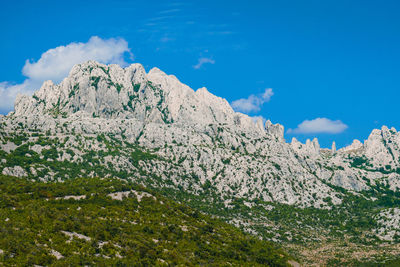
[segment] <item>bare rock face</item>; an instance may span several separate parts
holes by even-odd
[[[147,75],[142,65],[134,64],[124,69],[116,65],[106,66],[93,61],[88,62],[74,66],[69,75],[59,85],[55,85],[50,81],[45,82],[40,89],[31,97],[19,96],[15,104],[15,116],[49,115],[55,117],[65,117],[78,113],[83,117],[118,118],[135,119],[148,123],[170,123],[174,122],[178,124],[202,126],[210,124],[223,123],[231,125],[236,124],[240,126],[256,128],[248,116],[234,112],[227,101],[208,92],[206,88],[201,88],[195,91],[180,82],[175,76],[166,74],[155,67]],[[240,120],[234,119],[239,116]]]
[[[118,152],[100,159],[101,164],[133,174],[142,174],[137,170],[144,167],[146,172],[168,182],[168,186],[172,186],[198,194],[206,184],[215,188],[221,197],[228,195],[240,197],[322,208],[341,202],[341,193],[329,185],[336,185],[352,191],[366,190],[378,180],[384,180],[392,189],[400,188],[399,176],[396,171],[400,169],[400,133],[384,126],[381,130],[374,130],[364,143],[356,140],[350,146],[337,150],[334,143],[331,149],[321,149],[317,139],[308,140],[304,145],[294,138],[291,143],[286,143],[284,137],[284,127],[268,120],[264,126],[262,120],[254,121],[249,116],[234,111],[226,100],[212,94],[205,88],[194,90],[179,81],[175,76],[166,74],[155,67],[147,73],[141,64],[133,64],[125,69],[115,65],[104,65],[91,60],[73,67],[68,77],[58,84],[48,81],[31,97],[19,95],[15,103],[15,111],[4,117],[0,117],[1,131],[6,136],[23,127],[23,132],[31,132],[30,140],[37,141],[37,133],[47,133],[54,138],[64,140],[63,147],[56,147],[60,155],[54,161],[85,162],[85,153],[111,150],[102,143],[101,135],[113,136],[120,139],[120,144],[135,144],[157,152],[157,156],[165,160],[153,158],[150,165],[134,165],[130,153]],[[42,166],[25,169],[19,166],[5,166],[3,162],[0,168],[4,174],[19,176],[40,176]],[[52,148],[37,144],[29,148],[41,155]],[[48,171],[45,179],[59,178],[56,172]],[[88,141],[96,137],[101,141]],[[11,145],[4,139],[3,144]],[[90,174],[82,173],[84,177]]]
[[[362,149],[363,145],[359,140],[355,139],[352,144],[348,146],[341,149],[340,150],[341,152],[345,152],[349,153],[354,152],[356,153],[357,152],[361,149]]]
[[[27,172],[20,166],[16,166],[12,167],[5,167],[2,172],[3,175],[6,175],[18,177],[25,177],[27,176]]]
[[[396,166],[399,164],[400,156],[400,135],[393,127],[390,131],[386,126],[383,126],[381,130],[373,130],[369,137],[364,143],[363,147],[365,155],[370,160],[373,165],[378,166],[382,166],[387,165]]]
[[[267,120],[265,124],[265,129],[266,133],[271,134],[269,135],[275,136],[278,140],[283,141],[284,141],[284,126],[283,126],[279,124],[272,124],[270,120]]]

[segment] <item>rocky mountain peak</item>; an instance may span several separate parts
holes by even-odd
[[[173,75],[168,75],[156,67],[146,73],[142,64],[133,64],[125,68],[115,64],[107,65],[92,61],[87,61],[72,68],[68,76],[59,84],[55,84],[51,81],[45,82],[39,90],[32,96],[20,96],[16,99],[14,116],[35,116],[66,117],[78,115],[83,117],[118,118],[135,119],[147,123],[173,123],[203,127],[210,124],[222,124],[231,125],[250,132],[256,132],[260,134],[265,134],[265,127],[253,123],[252,119],[248,116],[234,111],[226,100],[211,93],[204,87],[195,91],[188,86],[182,83]],[[274,127],[268,131],[282,139],[283,129]]]
[[[345,153],[353,152],[357,151],[363,147],[363,145],[359,140],[355,139],[354,139],[351,145],[344,147],[339,150],[341,152],[347,152]]]
[[[226,100],[212,94],[205,87],[195,90],[155,67],[147,73],[141,64],[136,64],[123,68],[117,65],[106,65],[89,61],[75,66],[67,77],[59,85],[47,80],[32,97],[21,95],[16,98],[15,111],[7,116],[0,116],[0,151],[3,157],[0,163],[0,170],[2,174],[46,181],[65,180],[75,177],[105,177],[109,176],[132,180],[178,197],[188,194],[196,207],[218,204],[217,208],[227,214],[241,211],[243,215],[230,222],[235,223],[243,219],[242,226],[249,227],[249,215],[253,216],[255,228],[248,228],[255,233],[267,224],[264,215],[275,214],[283,207],[284,225],[289,217],[294,217],[293,225],[299,225],[301,232],[306,228],[298,224],[298,214],[306,214],[312,233],[320,221],[328,222],[327,212],[320,213],[315,210],[288,209],[287,204],[304,208],[308,207],[332,209],[355,198],[348,198],[349,194],[361,195],[363,190],[368,190],[365,198],[371,198],[370,192],[382,190],[382,186],[398,191],[400,187],[400,134],[395,129],[384,126],[379,130],[374,130],[364,143],[355,139],[351,145],[336,151],[336,143],[332,142],[332,149],[321,149],[317,138],[307,140],[304,145],[294,137],[289,145],[284,138],[284,127],[267,120],[264,125],[262,117],[256,119],[234,111]],[[276,231],[275,225],[271,223],[272,228],[266,234],[275,233],[290,242],[295,235],[287,231]],[[338,230],[343,231],[344,224],[338,223]]]
[[[400,133],[394,128],[389,129],[387,126],[382,126],[381,130],[375,129],[373,130],[366,141],[365,141],[363,146],[365,155],[371,159],[372,164],[379,166],[391,165],[398,164],[400,160]]]
[[[304,145],[294,138],[289,145],[284,138],[284,127],[267,120],[264,125],[262,118],[256,119],[234,111],[226,100],[213,94],[203,87],[195,90],[180,82],[178,78],[153,67],[147,74],[142,65],[133,64],[125,68],[115,65],[104,65],[91,60],[73,67],[68,77],[58,84],[48,81],[32,96],[17,96],[15,112],[1,119],[3,128],[12,133],[25,123],[24,129],[34,129],[54,136],[67,134],[76,139],[80,135],[92,138],[90,142],[85,139],[86,148],[101,149],[103,136],[117,136],[121,140],[152,150],[168,161],[151,162],[148,169],[166,179],[172,175],[163,173],[167,170],[176,170],[173,183],[189,190],[189,181],[181,182],[183,176],[194,178],[192,192],[197,192],[207,180],[224,195],[233,192],[239,196],[247,195],[252,198],[318,207],[324,206],[324,199],[329,196],[333,201],[340,202],[337,194],[324,183],[328,183],[357,191],[365,189],[369,186],[365,179],[381,179],[383,174],[379,170],[393,165],[389,185],[396,186],[395,179],[400,157],[400,134],[393,128],[383,127],[379,130],[374,130],[364,144],[357,140],[351,145],[335,152],[335,144],[329,149],[321,149],[317,139],[307,140]],[[130,153],[124,155],[112,153],[112,164],[120,170],[137,170],[138,162],[131,162]],[[76,141],[71,141],[68,145],[76,150],[76,155],[69,156],[64,153],[60,160],[81,160]],[[25,168],[23,173],[16,166],[5,166],[2,172],[24,174],[31,170]],[[14,150],[16,146],[3,141],[5,151]]]
[[[332,143],[332,147],[331,148],[332,154],[336,153],[336,144],[334,140]]]
[[[265,124],[265,128],[266,132],[274,136],[279,140],[283,141],[284,139],[284,126],[280,124],[274,124],[269,120],[267,120]]]
[[[248,133],[256,138],[267,135],[284,144],[284,127],[279,124],[274,124],[268,119],[263,126],[262,120],[255,121],[250,117],[244,114],[235,112],[226,100],[211,93],[204,87],[194,90],[181,82],[173,75],[169,75],[157,68],[153,68],[147,73],[141,64],[136,63],[124,68],[114,64],[108,65],[102,64],[95,61],[87,61],[72,68],[68,76],[60,84],[55,84],[51,81],[44,82],[40,89],[31,97],[20,95],[16,98],[14,116],[47,116],[55,118],[74,116],[92,118],[117,119],[132,119],[145,123],[151,123],[172,124],[193,127],[201,131],[211,124],[228,126],[232,131]],[[395,145],[400,137],[394,128],[383,126],[381,130],[373,130],[368,139],[364,144],[356,140],[349,146],[338,150],[338,153],[350,153],[363,151],[367,157],[376,157],[376,151],[383,151],[378,161],[386,163],[400,160],[396,152],[389,153],[398,149]],[[317,139],[302,144],[293,138],[291,146],[294,150],[301,150],[308,155],[320,155],[320,146]],[[331,152],[335,153],[336,148],[332,147]]]

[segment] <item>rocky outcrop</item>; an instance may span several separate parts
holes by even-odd
[[[336,153],[336,145],[335,141],[333,141],[331,149],[332,154]]]
[[[58,118],[78,114],[85,117],[94,118],[98,117],[107,119],[116,118],[134,119],[147,123],[172,123],[184,125],[189,125],[202,128],[210,124],[226,124],[244,128],[250,131],[262,132],[246,114],[235,113],[226,100],[212,94],[205,88],[201,88],[195,91],[180,82],[175,76],[166,74],[157,68],[153,68],[147,75],[142,65],[134,64],[124,69],[116,65],[105,65],[92,61],[74,66],[69,75],[59,85],[55,85],[50,81],[45,82],[39,90],[31,97],[19,95],[16,101],[14,116],[23,116],[46,115]]]
[[[284,126],[283,126],[279,124],[272,124],[270,120],[267,120],[265,124],[265,131],[272,136],[273,136],[278,140],[284,142]]]
[[[307,140],[304,145],[294,138],[287,144],[284,138],[284,127],[269,120],[264,124],[260,118],[255,123],[251,117],[234,111],[226,100],[212,94],[205,88],[194,90],[180,82],[175,76],[166,74],[155,67],[147,73],[141,64],[134,64],[126,68],[115,65],[105,65],[90,61],[73,67],[68,77],[58,84],[47,81],[32,97],[19,95],[15,103],[15,111],[4,117],[0,117],[4,148],[9,148],[5,153],[11,153],[17,146],[7,138],[20,130],[29,135],[24,144],[37,142],[28,149],[42,156],[50,150],[52,146],[40,147],[38,132],[64,141],[63,146],[57,148],[60,153],[53,160],[58,161],[85,162],[88,154],[99,153],[99,163],[119,173],[123,170],[135,177],[148,173],[148,177],[158,177],[153,183],[158,183],[160,179],[170,186],[197,194],[206,187],[214,187],[219,196],[245,197],[250,200],[260,199],[304,206],[327,207],[332,204],[340,203],[341,192],[335,190],[329,184],[355,191],[368,189],[377,180],[383,181],[396,190],[400,187],[399,177],[400,135],[394,128],[383,127],[379,130],[374,130],[364,143],[356,140],[350,146],[337,150],[334,142],[331,149],[321,149],[317,139]],[[38,177],[47,169],[45,179],[60,178],[56,172],[42,162],[40,166],[21,167],[17,174]],[[157,156],[145,164],[144,160],[139,165],[132,160],[132,144],[155,151]],[[104,145],[104,135],[118,139],[119,151],[111,153],[111,139],[107,139],[108,145]],[[14,176],[16,167],[9,166],[7,161],[0,166],[4,173]],[[95,171],[89,174],[83,171],[81,176],[96,175]]]
[[[18,177],[25,177],[27,176],[27,172],[20,166],[16,166],[12,167],[5,167],[2,172],[3,175],[6,175]]]

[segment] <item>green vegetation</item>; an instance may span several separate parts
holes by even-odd
[[[281,169],[280,165],[274,162],[272,162],[272,164],[277,170],[281,170]]]
[[[117,83],[116,85],[115,83],[115,86],[117,90],[118,93],[120,93],[120,92],[123,87],[123,85]]]
[[[132,107],[133,100],[134,100],[136,96],[132,95],[129,95],[129,98],[128,105],[131,110],[133,110],[133,105]]]
[[[352,158],[349,159],[352,159],[352,162],[350,162],[350,166],[356,168],[362,169],[364,170],[376,172],[380,172],[384,174],[396,173],[400,174],[400,168],[393,168],[389,165],[385,165],[385,167],[373,168],[373,165],[369,162],[367,158],[363,157],[356,157]]]
[[[84,178],[68,180],[62,183],[40,183],[22,179],[0,176],[0,254],[0,262],[5,265],[28,266],[36,265],[59,266],[78,266],[89,265],[112,266],[153,266],[174,265],[195,266],[199,265],[218,266],[224,265],[245,266],[267,265],[274,266],[287,266],[288,256],[270,243],[242,233],[241,231],[217,219],[211,218],[188,207],[169,200],[156,193],[125,181],[114,179]],[[113,200],[108,193],[132,191],[130,195],[120,200]],[[69,198],[65,196],[81,196],[81,199]]]
[[[105,74],[109,75],[110,68],[108,66],[107,69],[101,66],[97,66],[101,69],[102,69]]]
[[[53,104],[53,107],[49,110],[49,114],[50,114],[55,118],[56,118],[60,115],[62,115],[63,119],[64,118],[68,115],[67,114],[66,112],[61,112],[60,107],[60,100],[57,100],[59,101],[55,104]]]
[[[133,88],[136,93],[139,92],[140,86],[142,85],[138,84],[134,84],[132,81],[132,84]]]
[[[368,164],[368,160],[364,157],[355,157],[354,159],[353,157],[353,162],[351,164],[352,167],[360,167],[364,165],[364,164]]]
[[[91,76],[90,79],[92,81],[91,86],[94,86],[97,92],[98,87],[98,83],[99,83],[101,77],[99,76]]]
[[[400,236],[395,234],[393,243],[382,241],[373,230],[380,227],[376,216],[384,210],[400,206],[400,193],[390,190],[386,177],[372,181],[364,177],[366,184],[372,189],[354,194],[342,188],[325,183],[338,193],[342,203],[337,205],[333,204],[334,198],[323,199],[333,208],[329,210],[310,207],[304,208],[272,202],[265,202],[258,199],[249,199],[247,194],[238,199],[234,194],[221,195],[215,186],[214,179],[200,182],[200,175],[188,172],[181,174],[177,180],[173,180],[174,169],[180,165],[190,163],[192,168],[196,158],[200,162],[201,152],[193,158],[172,156],[168,158],[168,152],[172,145],[183,146],[173,138],[170,146],[166,145],[160,148],[147,149],[127,140],[123,135],[103,134],[90,136],[78,134],[64,126],[65,135],[59,136],[49,131],[44,134],[33,131],[28,131],[18,128],[15,132],[2,135],[3,144],[12,142],[18,146],[9,152],[0,151],[1,167],[21,166],[29,178],[36,180],[40,178],[51,181],[53,177],[64,180],[74,177],[96,176],[101,177],[117,177],[123,179],[134,179],[136,183],[145,185],[149,189],[157,192],[169,199],[183,203],[191,208],[233,224],[266,240],[279,240],[286,249],[306,264],[311,264],[319,261],[302,252],[317,250],[321,245],[322,239],[324,246],[334,248],[329,252],[324,252],[325,257],[324,264],[332,266],[340,265],[355,266],[363,265],[358,263],[378,264],[391,261],[395,262],[400,256],[396,249]],[[372,168],[364,158],[349,158],[357,168]],[[389,166],[384,166],[384,173],[397,171]],[[237,190],[241,185],[237,183],[229,185],[232,190]],[[232,157],[226,157],[222,163],[232,164]],[[154,168],[163,168],[169,166],[161,173],[154,170]],[[365,257],[352,260],[354,255],[365,255]],[[202,164],[196,165],[205,172],[207,168]],[[236,148],[232,148],[233,153],[243,153]],[[69,193],[88,195],[85,190],[80,193]],[[196,183],[201,186],[197,189],[192,186]],[[138,139],[145,133],[141,132],[136,138]],[[273,164],[278,171],[281,166]],[[247,174],[251,177],[252,171],[249,169]],[[224,173],[220,171],[215,177]],[[266,189],[263,193],[270,194]],[[220,141],[216,140],[216,147]],[[312,198],[316,199],[316,192]]]
[[[79,89],[79,84],[75,84],[73,88],[70,92],[69,94],[69,98],[70,98],[76,94],[76,93]]]
[[[161,158],[156,155],[148,152],[146,152],[142,150],[136,149],[135,151],[131,153],[130,161],[132,162],[134,166],[138,166],[139,161],[156,159],[160,159]]]
[[[251,229],[267,240],[281,240],[284,247],[288,249],[290,253],[302,260],[305,265],[314,264],[320,259],[309,256],[304,256],[303,252],[316,250],[323,246],[333,249],[316,256],[324,256],[328,266],[387,266],[378,264],[389,262],[397,262],[400,255],[396,245],[400,240],[395,236],[395,243],[385,242],[377,238],[372,230],[378,226],[375,216],[383,210],[400,206],[400,192],[394,192],[387,186],[379,183],[370,190],[358,195],[352,194],[341,188],[340,192],[343,192],[342,204],[332,206],[330,210],[310,207],[304,208],[274,202],[254,201],[255,205],[250,208],[246,204],[247,198],[234,198],[230,204],[231,208],[225,206],[213,189],[212,185],[208,183],[203,185],[204,193],[199,196],[194,196],[183,190],[176,190],[169,188],[161,188],[161,193],[186,204],[193,208],[218,217],[227,221],[234,219],[241,221],[239,227],[245,230]],[[353,252],[355,256],[365,254],[365,258],[354,260]],[[372,196],[378,199],[372,202]]]

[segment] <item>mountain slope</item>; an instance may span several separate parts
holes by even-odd
[[[294,139],[289,144],[284,140],[284,126],[267,121],[264,126],[261,120],[255,122],[249,116],[233,111],[226,100],[213,95],[204,88],[195,91],[183,84],[174,76],[166,74],[156,68],[147,73],[139,63],[124,69],[116,65],[104,65],[91,61],[74,66],[67,78],[57,85],[47,81],[32,97],[21,96],[17,98],[14,112],[0,118],[0,170],[5,174],[45,181],[64,180],[76,177],[117,177],[134,181],[221,218],[263,238],[292,244],[307,249],[312,242],[320,242],[322,232],[344,245],[348,239],[361,249],[360,242],[387,242],[388,249],[398,241],[395,237],[399,230],[394,228],[389,236],[381,233],[378,226],[379,214],[384,217],[396,206],[400,184],[400,133],[384,126],[381,130],[374,130],[364,144],[356,140],[351,146],[340,149],[321,149],[316,138],[303,144]],[[371,209],[352,209],[352,204],[370,206]],[[358,231],[350,231],[348,220],[354,222]],[[364,217],[370,217],[372,222],[364,228]],[[332,224],[317,223],[328,218]],[[303,230],[314,226],[316,233]],[[295,219],[287,217],[292,213],[297,214]],[[338,235],[344,229],[350,233]],[[359,240],[351,238],[356,236],[362,236]],[[354,211],[354,217],[348,210]]]
[[[91,61],[73,67],[69,76],[56,86],[50,81],[44,83],[41,89],[31,97],[19,96],[16,101],[15,112],[2,119],[4,133],[11,133],[21,125],[26,125],[23,131],[36,130],[63,139],[72,134],[76,139],[76,134],[94,136],[101,134],[111,134],[121,141],[137,144],[148,149],[156,149],[158,155],[176,162],[182,161],[183,168],[177,168],[176,175],[184,176],[197,175],[201,184],[209,181],[223,195],[232,191],[240,196],[247,194],[251,199],[260,198],[264,200],[306,206],[323,207],[327,204],[323,199],[330,197],[334,203],[340,203],[340,195],[325,184],[327,183],[357,191],[369,189],[368,184],[382,178],[394,189],[398,188],[400,177],[399,157],[400,153],[400,134],[393,129],[374,130],[365,144],[359,143],[337,151],[320,149],[317,139],[303,145],[294,139],[290,144],[285,142],[282,125],[273,125],[269,121],[264,125],[258,120],[255,124],[251,118],[243,114],[234,112],[226,101],[209,93],[205,88],[194,91],[177,80],[175,76],[167,75],[155,67],[147,75],[140,64],[134,64],[124,69],[116,65],[107,66]],[[65,143],[72,149],[77,140]],[[119,161],[125,165],[129,165],[126,158]],[[96,150],[101,150],[98,144],[92,143]],[[164,173],[157,172],[156,175],[163,177]],[[231,185],[242,189],[232,190]],[[5,174],[14,174],[6,169]],[[129,168],[135,170],[134,166],[123,166]],[[171,165],[162,167],[169,170]],[[283,187],[283,191],[275,190]],[[177,182],[181,186],[185,185]]]
[[[1,203],[0,212],[0,227],[2,234],[0,238],[0,261],[6,265],[32,265],[36,264],[52,266],[114,265],[147,265],[154,266],[183,265],[187,266],[206,265],[220,266],[229,264],[234,266],[253,265],[288,266],[288,258],[283,251],[274,247],[269,243],[244,234],[233,227],[218,220],[212,218],[139,187],[121,180],[92,178],[71,180],[64,183],[35,183],[22,179],[0,176]]]

